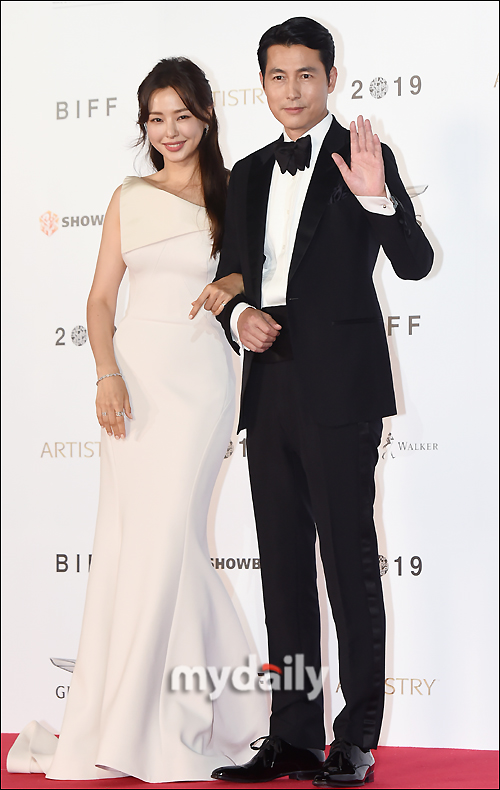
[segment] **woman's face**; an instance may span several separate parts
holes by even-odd
[[[147,130],[149,139],[154,148],[162,154],[166,162],[183,164],[197,156],[197,149],[203,134],[206,124],[191,113],[185,106],[182,100],[173,88],[169,87],[154,92],[151,96],[149,104],[149,117],[147,123]]]

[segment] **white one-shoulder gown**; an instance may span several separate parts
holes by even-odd
[[[43,771],[51,779],[80,780],[130,775],[147,782],[208,780],[213,769],[230,761],[243,762],[249,759],[248,742],[268,732],[268,701],[263,691],[236,691],[229,682],[218,699],[209,700],[210,683],[205,691],[171,690],[174,667],[235,667],[247,664],[249,647],[231,601],[210,560],[206,534],[208,509],[214,485],[230,438],[234,415],[234,381],[229,346],[216,319],[202,308],[194,320],[187,319],[191,303],[215,274],[206,210],[158,188],[138,177],[128,177],[122,186],[120,214],[123,258],[130,272],[129,309],[114,336],[115,355],[130,394],[133,420],[127,421],[127,439],[118,441],[102,431],[100,496],[94,547],[78,654],[59,741],[34,721],[23,730],[8,756],[8,771]]]

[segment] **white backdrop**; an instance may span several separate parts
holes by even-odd
[[[226,166],[277,137],[280,131],[259,88],[256,48],[263,31],[287,18],[307,14],[328,26],[335,38],[339,79],[329,107],[344,126],[360,113],[371,118],[376,131],[392,148],[422,224],[437,254],[433,271],[423,282],[401,282],[381,255],[375,276],[388,331],[400,415],[385,421],[377,484],[376,512],[388,618],[387,703],[381,743],[387,745],[497,749],[496,672],[497,476],[496,404],[497,256],[497,2],[291,2],[277,6],[266,2],[142,2],[3,2],[3,115],[4,529],[3,731],[16,732],[33,717],[58,732],[71,675],[49,662],[51,657],[73,659],[76,655],[98,497],[99,433],[94,411],[95,369],[85,329],[85,309],[100,239],[100,225],[112,192],[127,175],[147,172],[134,147],[137,86],[160,58],[184,54],[205,69],[215,92]],[[264,662],[266,647],[256,541],[242,439],[233,435],[234,453],[224,461],[208,524],[214,561],[230,589]],[[341,706],[334,631],[323,588],[324,662],[331,668],[326,703],[327,727]],[[121,291],[118,321],[126,305],[126,282]]]

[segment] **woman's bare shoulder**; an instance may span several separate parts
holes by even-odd
[[[107,210],[119,208],[120,198],[122,190],[122,185],[120,184],[113,193]]]

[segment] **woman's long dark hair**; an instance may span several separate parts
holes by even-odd
[[[208,125],[198,146],[199,162],[204,201],[211,228],[213,257],[221,249],[225,208],[227,193],[227,175],[218,141],[218,121],[213,106],[213,97],[209,83],[203,71],[189,59],[181,57],[174,57],[163,59],[156,65],[139,86],[138,93],[139,111],[138,122],[141,132],[137,145],[145,145],[147,140],[147,123],[150,111],[149,104],[152,94],[157,90],[171,87],[177,92],[187,108],[194,116]],[[149,157],[157,172],[165,167],[163,156],[149,143]]]

